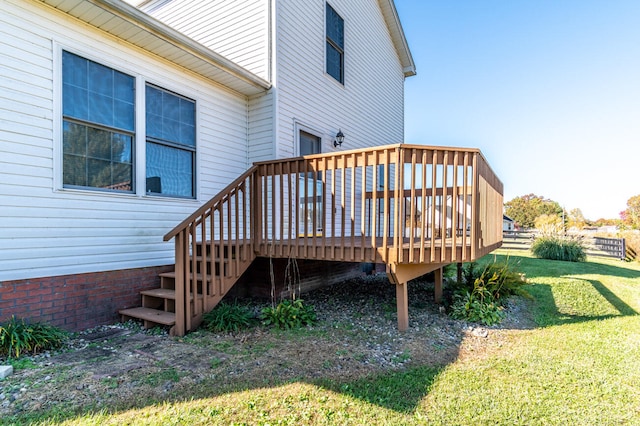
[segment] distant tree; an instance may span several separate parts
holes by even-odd
[[[562,218],[556,214],[546,215],[548,214],[542,214],[536,218],[535,222],[535,226],[541,235],[549,237],[554,237],[562,235],[564,232],[564,224]]]
[[[578,229],[582,229],[586,226],[587,222],[585,219],[583,214],[579,208],[575,208],[569,211],[567,220],[567,224],[570,228],[574,227]]]
[[[563,211],[562,207],[555,201],[533,194],[526,195],[517,197],[505,203],[505,213],[515,221],[520,226],[526,228],[534,228],[536,218],[544,214],[561,216]]]
[[[640,229],[640,194],[632,197],[628,199],[627,204],[627,209],[620,214],[623,224],[633,229]]]

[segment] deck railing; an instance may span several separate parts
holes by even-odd
[[[185,293],[175,304],[185,307],[185,315],[195,317],[210,309],[221,291],[226,292],[229,282],[236,279],[256,256],[395,264],[451,263],[474,260],[500,246],[502,239],[502,184],[493,172],[479,150],[399,144],[393,145],[257,163],[239,178],[165,236],[165,240],[176,239],[176,293]],[[186,302],[198,296],[205,298],[202,304]],[[232,274],[216,274],[228,267],[233,264]],[[217,267],[207,266],[206,255],[210,255]],[[208,281],[220,286],[209,290]]]

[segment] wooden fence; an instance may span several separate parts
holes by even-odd
[[[573,237],[582,240],[587,256],[594,256],[609,257],[619,259],[625,259],[628,255],[628,251],[624,238],[610,238],[598,237],[579,235]],[[503,244],[501,248],[511,250],[530,250],[532,244],[538,233],[531,231],[503,231]]]

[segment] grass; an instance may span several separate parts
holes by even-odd
[[[640,424],[640,275],[640,265],[614,261],[589,259],[583,263],[544,260],[512,255],[508,262],[519,262],[519,268],[529,279],[528,291],[535,299],[529,303],[536,326],[525,329],[502,330],[499,342],[491,335],[485,342],[481,352],[468,353],[445,366],[424,365],[417,359],[412,359],[397,370],[363,378],[338,380],[308,379],[247,388],[215,394],[207,393],[206,383],[173,401],[158,401],[125,411],[83,413],[76,416],[63,411],[25,415],[18,419],[0,419],[0,423],[26,423],[39,421],[43,424],[136,424],[163,425],[181,424],[260,425],[274,424],[283,425],[314,424],[324,425],[403,424],[411,425],[432,424],[455,425],[480,424],[548,424],[553,425]],[[282,332],[283,337],[299,338],[302,344],[305,330],[290,334]],[[237,348],[217,347],[218,351],[233,355]],[[174,380],[173,376],[156,379]]]

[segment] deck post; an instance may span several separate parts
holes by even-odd
[[[408,292],[407,290],[408,286],[408,282],[402,282],[397,284],[396,285],[397,311],[398,327],[398,331],[406,331],[408,328]]]
[[[187,251],[185,240],[186,240],[186,231],[181,231],[175,237],[175,279],[174,283],[175,295],[175,318],[174,335],[179,336],[183,336],[186,334],[185,313],[185,296],[187,283],[185,281],[186,272],[185,271],[185,254]]]
[[[441,267],[434,271],[435,294],[434,295],[435,303],[438,304],[442,303],[443,289],[443,268]]]

